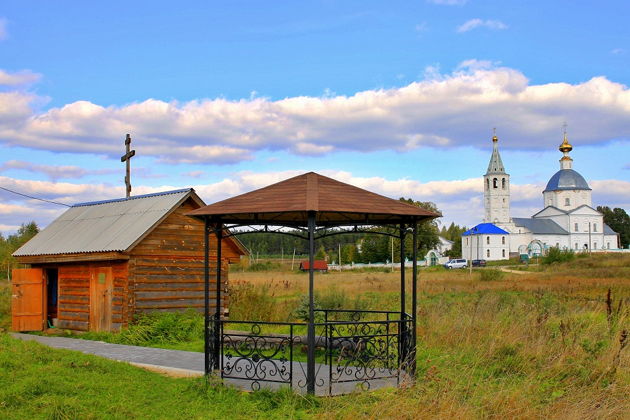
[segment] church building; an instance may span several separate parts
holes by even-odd
[[[510,176],[506,171],[499,152],[497,135],[492,136],[493,149],[487,171],[484,177],[484,222],[462,234],[462,258],[495,260],[508,259],[510,254],[542,254],[551,247],[576,251],[598,251],[618,248],[618,234],[603,222],[603,215],[592,207],[591,189],[585,179],[572,168],[573,161],[569,154],[572,150],[565,131],[563,142],[558,149],[564,154],[560,160],[560,169],[550,178],[543,193],[543,209],[529,218],[510,217]]]

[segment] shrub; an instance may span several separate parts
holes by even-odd
[[[502,280],[505,275],[506,274],[502,271],[497,269],[483,269],[479,271],[480,275],[480,280],[483,281],[498,281]]]
[[[269,271],[276,271],[280,270],[283,266],[279,263],[270,261],[265,261],[261,262],[257,262],[252,264],[246,268],[246,271],[254,272]]]
[[[572,250],[562,250],[556,247],[551,247],[546,256],[542,260],[542,264],[548,265],[554,263],[560,263],[573,261],[576,257]]]

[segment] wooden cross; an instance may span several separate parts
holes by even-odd
[[[126,198],[129,198],[131,193],[130,169],[130,160],[135,154],[135,150],[130,150],[130,146],[131,140],[130,134],[127,134],[125,140],[126,150],[126,154],[121,157],[121,162],[126,162],[126,174],[125,178],[126,190]]]

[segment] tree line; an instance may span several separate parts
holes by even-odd
[[[315,245],[316,253],[315,258],[344,264],[355,263],[364,263],[391,262],[400,263],[400,239],[385,235],[390,234],[399,235],[399,229],[394,227],[376,227],[368,229],[368,233],[349,233],[325,237],[317,240]],[[240,240],[250,251],[255,259],[262,257],[281,257],[290,258],[294,253],[301,258],[308,254],[308,244],[306,240],[276,233],[254,233],[240,236]],[[453,223],[447,228],[439,229],[437,219],[423,221],[418,224],[418,258],[423,258],[429,250],[435,249],[439,242],[438,234],[453,241],[455,250],[448,254],[455,256],[461,255],[461,242],[459,238],[466,228],[460,227]],[[434,203],[417,201],[408,198],[399,198],[402,201],[436,213],[441,213]],[[405,237],[405,258],[411,259],[413,254],[412,243],[412,236],[410,232]],[[299,234],[299,231],[289,232]]]
[[[10,270],[16,267],[17,263],[12,255],[15,251],[19,248],[39,232],[39,228],[35,222],[33,221],[27,223],[23,223],[15,234],[8,235],[6,238],[0,233],[0,279],[5,279],[10,278]]]

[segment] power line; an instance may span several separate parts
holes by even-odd
[[[72,207],[71,206],[67,204],[49,200],[44,199],[32,196],[12,190],[4,187],[0,186],[0,189],[18,195],[32,199],[33,199],[52,204],[64,206],[68,207]]]

